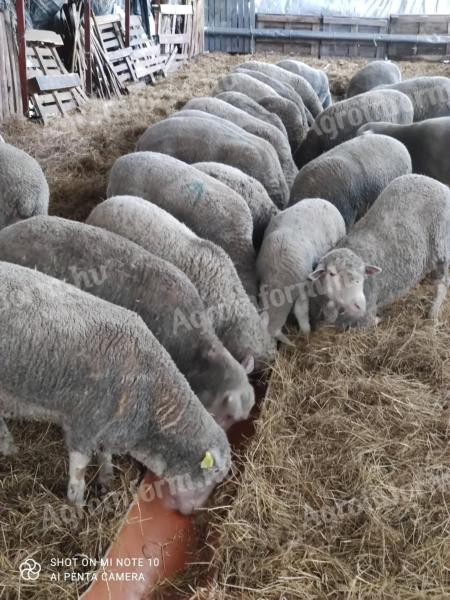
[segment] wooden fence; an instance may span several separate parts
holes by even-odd
[[[343,33],[342,32],[369,34],[450,35],[450,15],[393,15],[388,19],[306,16],[267,14],[257,14],[253,25],[258,31],[266,29],[318,31]],[[359,57],[372,59],[387,57],[397,59],[416,57],[435,58],[450,54],[450,43],[437,44],[360,41],[343,41],[327,40],[276,38],[266,38],[258,36],[255,45],[256,51],[273,51],[285,54],[294,53],[300,55],[316,57],[326,56]],[[234,16],[233,9],[236,0],[206,0],[206,25],[212,28],[232,27],[241,29],[250,28]],[[236,36],[216,36],[209,32],[207,36],[207,49],[211,51],[244,52],[251,52],[251,38]],[[247,19],[252,17],[250,3],[244,3]],[[227,18],[227,12],[219,12],[222,4],[233,17]]]
[[[205,23],[206,27],[230,27],[240,29],[249,29],[255,27],[255,4],[254,0],[205,0]],[[209,51],[217,51],[237,53],[249,53],[253,51],[251,40],[252,39],[234,35],[224,35],[218,36],[205,34],[205,49]]]

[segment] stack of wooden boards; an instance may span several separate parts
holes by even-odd
[[[7,9],[4,12],[0,11],[0,121],[12,115],[21,114],[22,110],[21,89],[19,77],[17,44],[16,45],[14,28],[11,21],[11,14]]]
[[[26,35],[26,53],[28,88],[32,110],[32,115],[46,124],[50,118],[57,116],[63,116],[76,110],[81,110],[87,99],[82,87],[79,75],[67,71],[56,49],[64,44],[61,37],[54,32],[41,30],[27,30]]]

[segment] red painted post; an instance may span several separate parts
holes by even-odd
[[[17,28],[18,57],[19,67],[19,74],[21,86],[22,103],[23,107],[23,113],[27,116],[29,108],[28,87],[27,75],[26,52],[25,25],[25,9],[24,0],[16,0]]]
[[[131,4],[131,0],[125,0],[125,47],[129,47],[130,45],[130,22]]]
[[[85,41],[85,49],[84,47],[86,70],[86,80],[85,84],[86,88],[86,94],[91,97],[92,93],[92,67],[91,44],[91,4],[90,0],[84,0],[84,19]]]

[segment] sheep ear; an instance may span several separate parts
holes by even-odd
[[[269,316],[267,311],[263,311],[260,316],[262,325],[264,327],[268,327],[269,323]]]
[[[252,373],[255,367],[254,357],[252,355],[248,355],[242,360],[241,364],[244,369],[248,375],[249,374]]]
[[[365,265],[365,274],[368,276],[375,275],[382,272],[382,269],[376,266],[370,265]]]
[[[308,279],[312,281],[316,281],[324,276],[325,272],[325,268],[319,265],[316,269],[316,270],[311,273],[308,275]]]

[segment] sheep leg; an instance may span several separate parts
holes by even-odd
[[[447,295],[449,279],[448,276],[448,261],[443,261],[438,264],[433,276],[436,285],[434,302],[429,312],[429,319],[437,320],[441,306]]]
[[[114,478],[114,469],[112,461],[112,454],[104,452],[98,452],[97,455],[99,461],[100,467],[98,477],[98,481],[102,486],[109,487],[110,483]]]
[[[70,451],[69,456],[69,470],[68,499],[75,504],[82,506],[84,503],[84,496],[86,484],[85,479],[86,470],[91,458],[89,455],[75,451]]]
[[[309,335],[311,332],[311,327],[309,317],[309,302],[308,297],[300,297],[295,301],[294,308],[294,313],[299,326],[300,331],[304,335]]]
[[[9,430],[3,418],[0,416],[0,453],[6,456],[10,456],[16,453],[17,451],[12,435]]]

